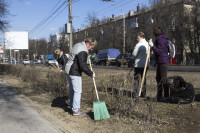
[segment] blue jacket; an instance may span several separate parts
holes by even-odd
[[[162,64],[169,63],[168,48],[169,50],[167,39],[168,41],[168,37],[167,36],[163,34],[163,35],[158,36],[156,39],[152,48],[155,54],[155,60],[157,64]]]

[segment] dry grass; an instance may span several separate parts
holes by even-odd
[[[147,76],[147,96],[150,97],[150,100],[145,100],[141,97],[138,104],[134,107],[130,106],[135,99],[133,99],[131,94],[133,90],[133,86],[134,78],[133,79],[134,72],[132,71],[128,77],[128,75],[130,70],[123,70],[101,69],[94,69],[97,76],[96,79],[97,85],[98,91],[99,89],[100,100],[106,102],[108,109],[114,121],[116,118],[120,118],[123,122],[129,125],[137,125],[144,129],[143,131],[151,129],[153,131],[159,131],[159,132],[168,130],[173,132],[177,130],[172,127],[179,126],[185,130],[183,125],[178,125],[173,122],[175,115],[180,117],[180,119],[177,118],[177,123],[180,122],[184,114],[188,113],[189,110],[194,110],[199,111],[200,104],[199,103],[184,105],[179,105],[153,102],[151,99],[156,96],[156,90],[155,71],[148,71]],[[68,89],[66,85],[66,75],[51,68],[35,67],[31,67],[4,65],[0,64],[0,72],[6,74],[10,74],[15,76],[19,78],[23,81],[29,83],[34,91],[38,93],[43,92],[49,92],[55,97],[59,97],[68,96]],[[87,76],[83,74],[83,85],[82,102],[82,106],[84,109],[91,108],[93,103],[96,99],[93,85],[92,78]],[[184,77],[185,81],[192,83],[194,87],[198,92],[200,81],[199,73],[195,72],[168,72],[168,76],[173,76],[178,75]],[[123,83],[126,77],[127,79],[125,85]],[[177,107],[183,110],[177,111]],[[187,131],[190,131],[190,126]]]

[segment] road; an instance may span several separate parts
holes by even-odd
[[[0,132],[3,133],[62,133],[52,125],[49,122],[43,118],[32,108],[24,102],[19,97],[19,93],[16,92],[10,89],[9,87],[2,84],[1,79],[0,82]]]
[[[169,65],[168,71],[173,71],[188,72],[200,72],[200,65],[198,66],[191,66],[177,65]],[[97,65],[93,65],[94,68],[98,68],[109,69],[120,69],[127,70],[132,69],[127,67],[128,66],[123,67],[123,66],[119,68],[120,67],[114,66],[105,66]],[[149,70],[156,70],[156,68],[151,66],[150,66]],[[39,67],[43,65],[44,64],[36,64],[34,65]]]
[[[177,65],[173,65],[175,66],[169,65],[168,71],[173,71],[188,72],[200,72],[200,66],[183,66],[179,65],[181,66]],[[111,69],[121,69],[128,70],[132,68],[124,67],[119,67],[121,68],[114,66],[102,66],[98,65],[98,66],[95,65],[92,67],[96,68]],[[150,66],[149,70],[156,70],[156,68]]]

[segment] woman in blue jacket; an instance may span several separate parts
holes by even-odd
[[[160,101],[164,99],[168,99],[169,95],[169,91],[168,87],[166,83],[168,67],[169,62],[168,49],[169,49],[167,39],[168,41],[168,37],[164,34],[163,30],[159,27],[156,27],[153,32],[153,33],[156,38],[155,43],[149,42],[149,44],[152,48],[155,54],[155,59],[157,66],[156,74],[157,88],[157,101]],[[163,99],[162,93],[164,89],[164,97]]]

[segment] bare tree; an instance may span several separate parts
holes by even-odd
[[[59,39],[57,46],[59,48],[65,53],[68,53],[69,51],[69,43],[68,36],[65,32],[65,28],[63,27],[59,29],[61,36]]]
[[[8,9],[8,3],[4,0],[0,0],[0,30],[3,31],[5,31],[3,30],[7,27],[8,23],[6,19],[6,16],[9,14]]]
[[[84,26],[89,26],[99,22],[98,15],[94,12],[90,13],[88,13],[86,18],[85,19],[86,25]]]

